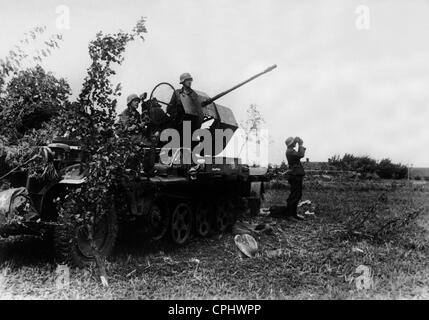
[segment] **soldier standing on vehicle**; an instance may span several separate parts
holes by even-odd
[[[180,130],[184,117],[184,111],[182,102],[181,97],[189,96],[193,99],[197,99],[197,94],[193,91],[192,86],[193,78],[189,73],[185,73],[180,76],[180,83],[182,86],[182,88],[175,91],[172,96],[169,106],[167,108],[167,112],[171,119],[175,128]]]
[[[136,94],[130,94],[127,99],[127,107],[119,116],[120,133],[127,135],[134,143],[142,143],[147,146],[150,146],[150,137],[148,137],[148,128],[150,120],[146,111],[142,109],[142,115],[138,110],[139,104],[143,99]]]
[[[290,136],[286,141],[287,148],[286,155],[289,167],[288,176],[288,180],[291,189],[290,194],[287,200],[286,216],[291,217],[298,220],[303,220],[303,218],[297,214],[297,210],[298,204],[302,197],[303,179],[305,175],[304,169],[301,163],[301,160],[305,155],[306,148],[303,145],[303,140],[299,137],[294,138]],[[296,144],[299,144],[298,151],[295,150]]]
[[[144,172],[148,175],[152,174],[153,164],[153,150],[151,138],[147,136],[147,127],[149,124],[149,118],[147,109],[143,109],[141,115],[138,109],[140,102],[146,98],[143,94],[140,98],[137,94],[130,94],[127,99],[127,107],[119,116],[119,133],[121,137],[129,139],[138,151],[133,155],[128,156],[125,165],[125,167],[135,174],[141,172],[142,167],[144,168]],[[126,195],[128,199],[128,203],[129,209],[133,214],[137,214],[138,209],[133,185],[130,181],[132,177],[123,176],[121,180],[126,191]],[[147,148],[151,149],[143,151],[142,147]]]

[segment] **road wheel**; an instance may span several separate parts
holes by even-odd
[[[184,203],[179,203],[175,208],[172,215],[171,220],[171,236],[174,243],[181,245],[187,242],[190,236],[192,228],[192,212],[191,207]]]
[[[195,213],[195,228],[198,235],[202,237],[205,237],[209,235],[212,229],[213,208],[210,205],[207,201],[203,201],[205,202],[200,202],[197,206]]]
[[[77,223],[74,218],[77,213],[75,208],[70,204],[64,204],[64,212],[59,216],[57,221],[58,225],[54,228],[54,245],[56,262],[60,264],[68,264],[79,267],[87,266],[96,261],[96,254],[101,258],[107,258],[111,253],[115,245],[118,233],[118,228],[117,217],[114,205],[92,225],[93,243],[89,239],[89,231],[88,227],[82,223]],[[94,245],[95,247],[97,253],[94,252]]]
[[[225,199],[225,200],[219,202],[217,206],[216,213],[216,226],[218,231],[222,233],[230,231],[236,220],[235,213],[233,206],[231,202]]]
[[[149,223],[151,227],[150,230],[151,238],[156,241],[161,239],[164,237],[168,230],[170,216],[167,205],[162,205],[156,202],[152,204],[152,205],[149,211],[149,219],[150,219]]]

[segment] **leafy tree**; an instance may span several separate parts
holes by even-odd
[[[88,69],[81,92],[76,102],[72,103],[57,121],[57,129],[59,133],[79,140],[84,148],[88,153],[88,169],[87,182],[67,196],[67,201],[60,203],[60,211],[62,216],[68,215],[75,219],[75,224],[83,224],[88,231],[88,240],[93,239],[96,223],[109,212],[112,201],[113,194],[118,186],[129,183],[141,172],[139,167],[130,168],[130,157],[138,164],[142,162],[144,156],[142,151],[144,146],[143,141],[136,143],[127,136],[117,134],[116,113],[117,98],[120,94],[120,85],[114,85],[109,78],[115,74],[114,65],[119,65],[125,60],[123,56],[128,43],[138,38],[144,39],[143,34],[147,32],[143,17],[131,32],[120,31],[114,34],[104,34],[100,32],[96,35],[96,39],[89,43],[89,52],[92,62]],[[101,265],[97,259],[100,255],[93,244],[94,254],[99,266]]]
[[[47,27],[37,27],[24,34],[24,38],[10,50],[7,56],[0,60],[0,155],[0,171],[3,175],[11,167],[22,166],[22,170],[28,169],[33,163],[25,164],[38,144],[46,142],[46,138],[50,133],[50,129],[44,125],[49,118],[41,104],[50,101],[50,106],[61,103],[51,98],[50,93],[64,101],[64,93],[69,91],[68,85],[62,80],[55,79],[51,74],[47,74],[39,66],[30,67],[36,63],[41,63],[45,57],[51,54],[54,49],[59,48],[59,41],[63,39],[59,33],[43,38]],[[41,91],[32,95],[32,87],[40,81],[43,85],[38,86]],[[22,71],[23,64],[30,68],[26,71]],[[31,120],[36,120],[36,126],[30,125]],[[54,88],[54,83],[59,84],[61,88]],[[31,79],[26,79],[27,75],[35,77]],[[39,109],[44,110],[37,116]],[[48,90],[43,84],[48,84]],[[31,44],[31,48],[25,47]]]
[[[53,117],[58,116],[66,103],[70,94],[70,88],[67,82],[63,79],[58,79],[51,73],[45,71],[39,64],[36,67],[17,72],[15,76],[9,81],[4,92],[4,106],[0,113],[0,134],[10,137],[12,142],[26,134],[30,129],[41,129],[43,124],[50,121]]]
[[[15,45],[13,50],[10,50],[7,56],[0,60],[0,110],[4,103],[2,100],[4,92],[4,87],[7,83],[9,79],[21,69],[22,64],[30,65],[34,63],[41,63],[45,57],[51,54],[54,49],[59,48],[59,42],[63,37],[59,34],[54,34],[45,40],[41,39],[46,30],[46,26],[42,27],[36,27],[23,35],[25,37],[18,42],[20,43]],[[33,49],[36,47],[37,41],[43,41],[42,46],[38,49]],[[24,47],[31,43],[32,45],[32,50]]]
[[[355,169],[356,171],[364,173],[373,173],[376,171],[377,167],[377,161],[373,159],[368,156],[362,156],[356,158]]]
[[[240,125],[243,130],[243,135],[245,140],[243,144],[239,153],[240,154],[249,141],[256,137],[256,143],[259,144],[261,143],[261,138],[260,134],[262,125],[265,121],[262,115],[255,104],[251,104],[247,111],[247,117],[246,121],[242,122]]]

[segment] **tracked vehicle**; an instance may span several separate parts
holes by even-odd
[[[237,218],[246,211],[259,212],[260,200],[264,192],[265,168],[251,168],[246,164],[242,164],[239,158],[227,158],[220,155],[226,146],[231,136],[222,141],[222,147],[213,145],[212,152],[206,152],[190,163],[183,162],[186,154],[193,151],[181,144],[177,149],[169,150],[171,154],[169,161],[161,161],[165,148],[165,143],[158,142],[141,152],[153,153],[154,161],[147,172],[143,172],[132,184],[132,188],[125,189],[119,180],[111,202],[111,208],[94,225],[91,242],[86,226],[70,222],[76,208],[70,207],[65,214],[58,215],[56,201],[67,201],[67,192],[85,183],[87,174],[86,161],[86,154],[77,141],[58,138],[42,149],[42,153],[53,165],[59,177],[53,179],[38,179],[27,176],[20,179],[12,179],[13,188],[0,193],[0,236],[6,237],[12,235],[31,234],[51,237],[55,245],[56,258],[59,263],[68,262],[81,266],[91,263],[98,256],[107,256],[111,253],[117,239],[118,230],[125,225],[133,225],[154,241],[168,236],[176,245],[183,245],[193,236],[207,237],[215,232],[227,232],[232,226]],[[212,98],[202,92],[195,91],[195,96],[191,99],[184,97],[181,102],[183,107],[185,121],[192,121],[193,129],[200,129],[206,122],[211,124],[204,129],[214,136],[217,130],[229,130],[233,133],[237,130],[238,125],[231,110],[216,103],[217,99],[275,68],[275,66]],[[154,88],[147,101],[142,102],[150,109],[167,103],[155,98],[156,90],[163,86],[174,87],[167,83],[161,83]],[[167,129],[171,122],[163,127]]]

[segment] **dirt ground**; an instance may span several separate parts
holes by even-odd
[[[166,241],[149,243],[138,236],[123,238],[107,264],[108,287],[103,287],[95,269],[84,270],[70,269],[70,285],[58,288],[56,266],[52,261],[50,247],[38,238],[28,237],[0,239],[0,298],[5,299],[429,299],[429,185],[393,181],[365,182],[349,182],[319,181],[314,179],[306,181],[303,200],[311,200],[316,206],[314,215],[305,215],[306,220],[302,222],[274,219],[261,215],[246,222],[272,224],[272,233],[253,234],[259,245],[257,256],[253,258],[242,258],[234,243],[233,234],[217,235],[204,239],[194,238],[185,247],[174,247]],[[369,232],[374,229],[378,220],[400,217],[407,211],[420,210],[420,216],[406,225],[398,227],[390,226],[381,237],[371,238]],[[267,190],[263,207],[284,204],[288,193],[287,189]],[[372,212],[374,220],[363,223],[359,232],[352,233],[347,229],[351,218],[358,213]],[[361,275],[355,271],[361,265],[366,266],[370,272],[371,287],[360,290],[357,281]]]

